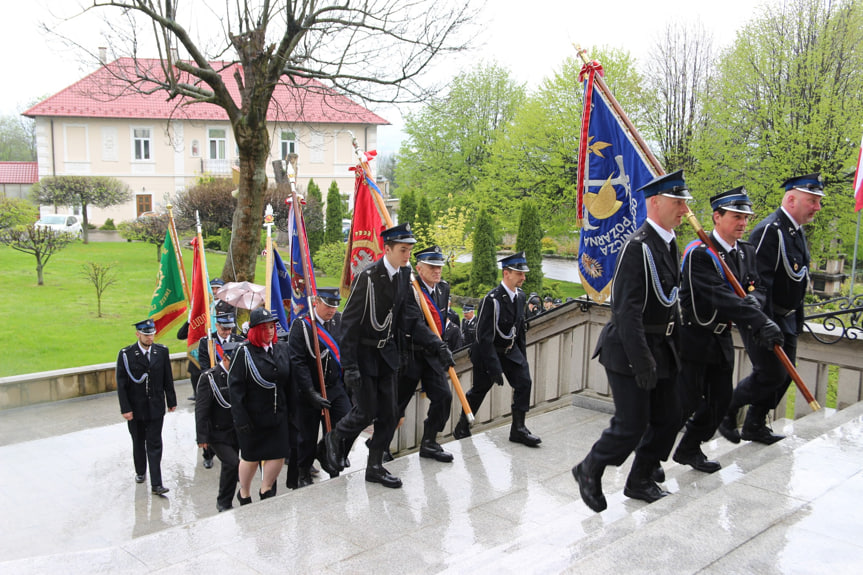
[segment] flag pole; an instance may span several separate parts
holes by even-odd
[[[858,209],[857,214],[857,220],[855,236],[855,240],[852,263],[852,267],[849,294],[849,299],[853,301],[854,295],[854,286],[856,271],[856,265],[858,250],[859,234],[861,219],[861,213]]]
[[[646,143],[640,135],[608,88],[601,76],[597,74],[594,80],[610,102],[614,110],[625,124],[631,135],[659,175],[664,175],[666,172],[658,160],[649,149]],[[785,368],[806,400],[813,411],[817,411],[821,406],[813,396],[805,384],[801,376],[783,349],[778,344],[774,344],[773,351]],[[716,255],[717,251],[711,239],[705,232],[692,211],[687,207],[686,219],[693,228],[701,241]],[[722,258],[717,255],[715,259],[719,261],[726,277],[737,295],[743,299],[746,294],[736,277]],[[586,51],[577,46],[578,54],[586,65],[590,64]]]
[[[184,297],[188,305],[190,305],[190,297],[191,291],[189,290],[187,278],[183,263],[182,256],[180,249],[179,240],[177,233],[172,211],[174,207],[169,202],[166,207],[168,212],[169,220],[169,231],[173,246],[174,246],[175,255],[180,272],[182,284],[184,292]]]
[[[304,289],[307,302],[317,369],[321,396],[327,400],[326,386],[323,369],[317,326],[317,318],[314,306],[313,295],[310,291],[310,287],[313,270],[312,270],[307,257],[308,251],[308,246],[301,206],[296,189],[296,177],[293,161],[297,156],[293,156],[286,161],[287,174],[290,185],[295,219],[295,225],[297,240],[301,243],[300,247],[301,261],[305,278]],[[329,409],[323,408],[323,413],[326,432],[331,432],[332,426]]]
[[[210,368],[215,367],[215,359],[212,334],[212,321],[210,293],[210,285],[205,285],[203,290],[205,302],[205,320],[207,327],[207,343],[210,362]],[[209,278],[206,266],[205,253],[202,235],[202,228],[199,217],[199,213],[196,209],[196,227],[199,256],[203,272],[202,279],[206,284],[209,280]]]
[[[274,215],[272,205],[268,204],[265,211],[264,222],[263,224],[267,233],[266,242],[265,289],[265,306],[269,312],[272,308],[272,299],[271,295],[272,279],[272,272],[274,263],[273,252],[272,227],[274,224]]]
[[[441,334],[438,330],[426,301],[422,294],[418,281],[411,270],[411,283],[429,328],[438,338],[442,340]],[[469,424],[473,424],[475,417],[454,368],[449,365],[448,373],[454,389],[460,401]],[[356,138],[351,131],[352,142],[356,156],[364,173],[362,176],[373,182],[371,169],[365,155],[360,149]],[[393,227],[393,223],[380,192],[375,189],[371,193],[380,214],[384,220],[387,228]]]

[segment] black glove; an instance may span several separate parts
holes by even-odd
[[[238,433],[246,434],[251,433],[252,429],[252,428],[250,424],[245,424],[243,425],[237,426],[236,429]]]
[[[331,409],[331,402],[327,399],[323,397],[320,393],[312,389],[308,389],[305,395],[307,400],[317,409]]]
[[[755,308],[760,310],[761,306],[756,297],[752,294],[747,294],[743,299],[744,304]]]
[[[502,372],[494,372],[489,374],[489,376],[492,382],[500,386],[504,386],[504,381]]]
[[[352,393],[356,393],[360,389],[362,380],[359,370],[354,367],[349,368],[345,368],[343,378],[345,385]]]
[[[454,367],[455,363],[451,352],[445,342],[441,341],[436,351],[438,359],[444,367]]]
[[[775,322],[768,319],[764,325],[754,333],[754,338],[757,344],[767,349],[772,349],[774,344],[783,345],[784,343],[784,337],[781,330]]]
[[[635,376],[636,383],[639,388],[648,391],[652,390],[656,387],[657,379],[657,372],[655,366],[651,366],[647,369],[636,373]]]

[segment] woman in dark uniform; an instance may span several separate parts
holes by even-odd
[[[251,503],[251,482],[261,461],[263,463],[263,476],[259,495],[262,500],[276,495],[277,477],[290,450],[288,413],[289,365],[289,354],[286,344],[278,342],[276,334],[276,317],[263,307],[251,311],[248,342],[237,350],[228,376],[231,399],[231,410],[240,445],[239,479],[240,487],[237,497],[241,505]]]

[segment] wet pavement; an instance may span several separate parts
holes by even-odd
[[[457,456],[449,465],[407,454],[386,466],[404,481],[403,489],[391,490],[363,481],[363,442],[354,447],[350,472],[297,491],[285,490],[282,472],[278,497],[220,514],[215,507],[219,463],[206,471],[194,443],[193,403],[182,400],[178,411],[165,417],[163,478],[170,491],[165,498],[151,495],[147,484],[134,484],[130,440],[114,393],[0,412],[0,573],[149,573],[581,573],[860,573],[863,555],[863,404],[838,412],[826,410],[794,422],[778,422],[773,426],[790,437],[770,447],[743,442],[737,447],[720,438],[705,444],[705,452],[723,463],[722,471],[709,476],[672,463],[666,465],[670,496],[651,505],[622,496],[628,465],[607,469],[603,481],[610,508],[596,515],[581,502],[569,468],[582,458],[607,424],[608,415],[576,407],[566,407],[527,418],[529,427],[544,440],[535,450],[508,442],[508,427],[497,428],[445,446]],[[188,384],[178,387],[178,398],[188,396]]]

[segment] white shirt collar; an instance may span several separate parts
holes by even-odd
[[[385,255],[383,261],[388,274],[391,281],[396,272],[397,274],[400,269],[391,265]]]
[[[428,292],[431,293],[434,291],[436,286],[434,285],[430,285],[420,278],[420,279],[425,286]]]
[[[137,344],[142,353],[146,355],[152,350],[152,344],[149,349],[146,349],[142,346],[141,345],[139,341]]]
[[[667,245],[676,237],[674,232],[665,229],[648,217],[646,220],[660,236],[664,240]]]
[[[791,221],[795,228],[797,231],[800,227],[800,225],[783,206],[780,206],[781,209],[789,219]]]
[[[504,282],[501,282],[501,284],[504,288],[506,292],[509,296],[512,302],[513,300],[513,303],[516,299],[516,296],[517,292],[513,291],[508,288]]]
[[[713,238],[726,252],[730,252],[732,249],[736,249],[736,243],[732,246],[730,245],[718,234],[714,230],[711,234]]]

